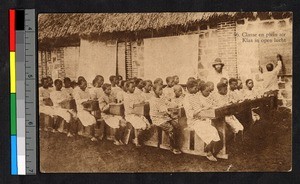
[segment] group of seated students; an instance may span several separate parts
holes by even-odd
[[[223,156],[219,153],[222,148],[219,134],[217,130],[212,124],[210,118],[206,118],[199,114],[204,110],[224,106],[228,104],[237,102],[240,100],[257,98],[262,94],[253,89],[254,84],[252,79],[247,79],[244,87],[240,80],[233,78],[227,79],[223,78],[216,84],[208,81],[204,81],[190,77],[185,85],[179,85],[179,76],[170,76],[166,78],[166,85],[164,85],[162,79],[158,78],[153,81],[149,80],[143,80],[139,78],[132,78],[124,81],[121,76],[109,76],[110,84],[104,83],[104,79],[101,75],[97,75],[92,82],[92,87],[87,88],[88,84],[85,77],[79,76],[77,82],[73,82],[67,77],[62,80],[56,79],[53,86],[53,81],[51,77],[46,77],[41,79],[41,86],[39,89],[39,107],[40,113],[50,116],[57,116],[65,120],[66,124],[70,124],[67,136],[71,137],[77,134],[75,125],[79,123],[85,127],[96,125],[97,117],[85,109],[84,103],[90,100],[95,100],[99,102],[100,116],[109,127],[121,130],[115,134],[114,144],[119,145],[127,144],[123,140],[126,131],[120,131],[129,128],[135,129],[132,141],[136,146],[140,146],[141,142],[139,135],[148,130],[152,124],[159,127],[170,137],[170,150],[175,154],[181,154],[178,138],[180,126],[176,118],[179,118],[171,115],[171,108],[184,108],[187,119],[187,125],[202,139],[205,144],[206,157],[212,161],[216,161]],[[225,117],[226,122],[232,130],[234,134],[242,134],[244,127],[234,115],[230,115]],[[134,106],[148,102],[150,107],[150,119],[134,112]],[[110,105],[116,103],[123,103],[125,111],[123,116],[117,116],[109,113]],[[76,110],[63,108],[62,102],[74,99],[76,103]],[[97,137],[92,132],[91,139],[93,141],[101,140],[103,137]],[[52,102],[48,102],[50,98]],[[53,131],[56,131],[54,127]]]

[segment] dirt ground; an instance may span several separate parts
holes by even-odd
[[[292,150],[291,133],[292,129],[291,110],[283,108],[278,110],[270,112],[269,116],[254,124],[252,128],[245,132],[244,141],[229,142],[228,146],[229,160],[223,160],[219,159],[218,162],[210,162],[204,157],[186,154],[174,155],[170,151],[146,146],[137,148],[133,145],[119,146],[115,146],[113,143],[106,140],[97,142],[91,142],[88,138],[80,137],[67,138],[65,134],[40,131],[40,171],[44,173],[69,172],[212,172],[210,171],[219,172],[260,171],[289,171],[291,168]]]

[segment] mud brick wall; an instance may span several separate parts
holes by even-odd
[[[224,68],[228,73],[230,77],[238,77],[237,72],[238,72],[237,63],[237,50],[236,35],[235,37],[236,31],[236,22],[223,22],[218,24],[217,28],[218,38],[218,52],[219,56],[221,59],[225,64]]]

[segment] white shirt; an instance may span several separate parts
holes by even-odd
[[[274,71],[268,71],[263,73],[263,86],[265,91],[276,90],[278,89],[278,81],[277,77],[282,67],[282,61],[278,61],[277,64],[277,66],[272,70]]]

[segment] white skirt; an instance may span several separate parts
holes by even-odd
[[[149,121],[143,116],[139,116],[134,114],[130,114],[125,116],[126,121],[127,121],[136,129],[143,129],[143,130],[147,128],[147,124],[150,125]]]
[[[54,115],[58,116],[62,118],[68,123],[69,123],[71,119],[71,114],[67,111],[69,110],[58,107],[54,107],[53,110],[53,115]]]
[[[108,114],[102,113],[101,114],[101,115],[103,119],[108,126],[112,128],[119,128],[120,124],[120,120],[123,118],[120,116],[116,116]]]
[[[95,117],[88,112],[89,111],[82,110],[78,110],[77,115],[77,117],[81,122],[83,126],[87,126],[92,125],[96,123],[96,121]]]
[[[214,142],[220,141],[220,138],[217,129],[213,126],[211,124],[211,120],[209,119],[206,119],[202,120],[195,120],[191,122],[188,122],[189,127],[193,129],[194,129],[195,133],[207,144],[211,143],[211,141],[216,141]]]
[[[39,112],[50,116],[53,116],[54,112],[53,114],[53,107],[51,106],[46,106],[42,105],[44,106],[39,106]]]

